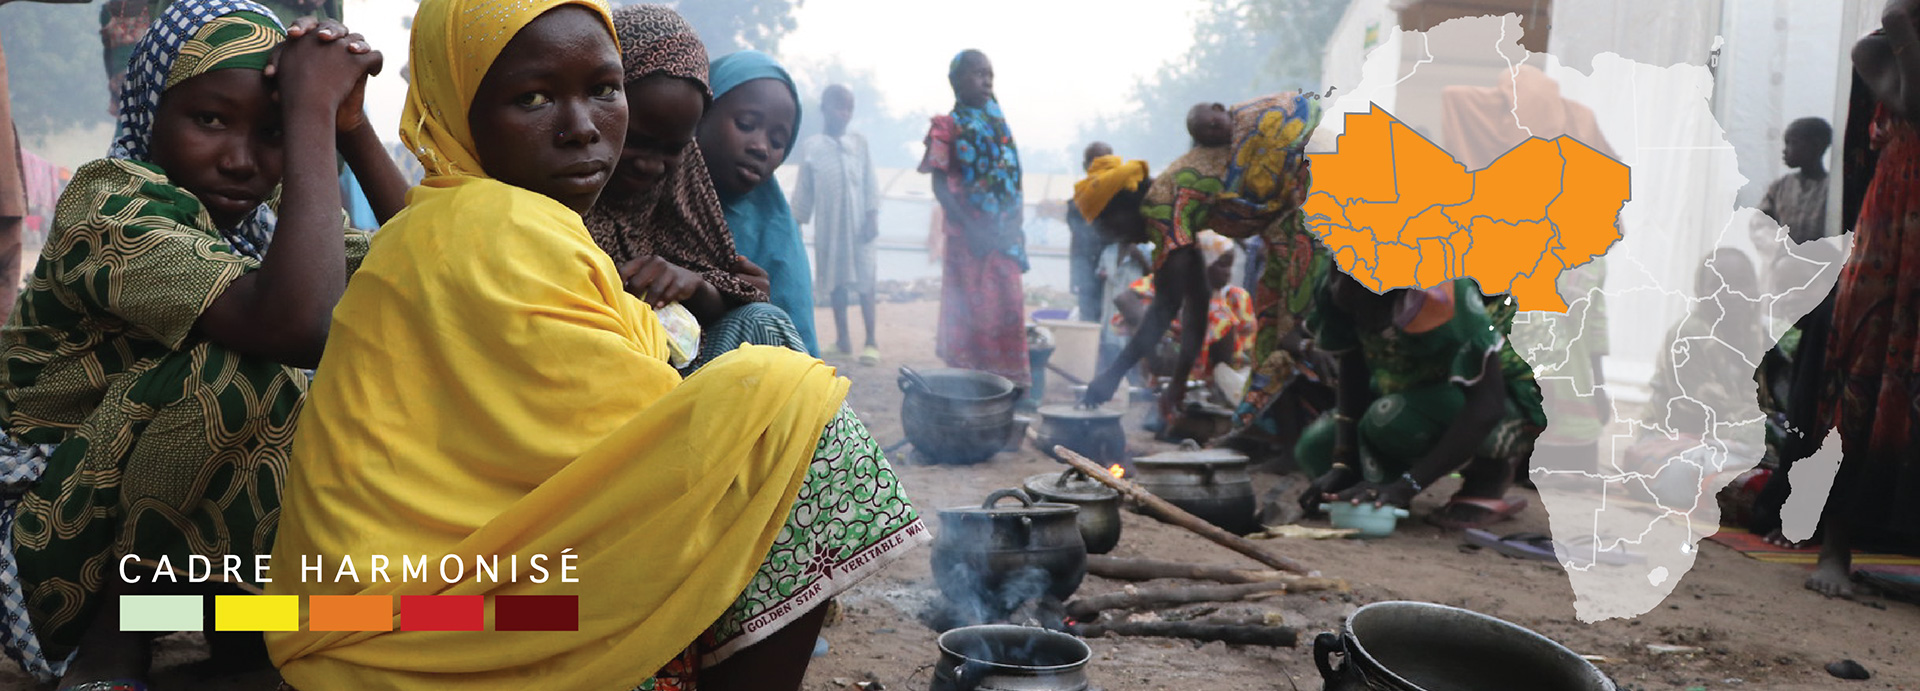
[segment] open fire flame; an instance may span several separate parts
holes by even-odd
[[[1125,478],[1125,469],[1119,464],[1113,464],[1107,469],[1110,475],[1115,478]]]

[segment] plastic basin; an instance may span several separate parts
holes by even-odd
[[[1319,508],[1329,513],[1334,528],[1357,530],[1360,537],[1384,537],[1392,534],[1397,524],[1398,520],[1409,516],[1409,512],[1405,509],[1389,506],[1376,507],[1368,502],[1357,505],[1348,502],[1322,503]]]

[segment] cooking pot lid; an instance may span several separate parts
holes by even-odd
[[[1077,514],[1078,506],[1071,504],[1033,501],[1024,491],[1017,489],[1003,489],[991,493],[980,506],[951,507],[939,510],[943,517],[983,516],[988,517],[1013,516],[1040,516],[1060,514]],[[1007,498],[1017,499],[1017,503],[1007,503],[1000,501]]]
[[[1249,461],[1248,457],[1240,452],[1222,448],[1211,448],[1207,449],[1185,449],[1160,453],[1134,459],[1137,464],[1168,466],[1181,465],[1198,465],[1219,466],[1244,465]]]
[[[1088,409],[1072,404],[1055,404],[1038,407],[1038,412],[1044,420],[1120,420],[1124,415],[1124,411],[1101,407]]]
[[[1076,471],[1070,470],[1065,473],[1046,473],[1028,477],[1023,483],[1023,487],[1034,496],[1043,496],[1068,501],[1104,501],[1117,499],[1118,491],[1096,481],[1088,478]]]

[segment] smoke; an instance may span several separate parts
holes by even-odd
[[[962,626],[1009,622],[1016,611],[1029,603],[1046,598],[1053,577],[1041,567],[1029,565],[998,573],[982,567],[985,560],[976,556],[972,559],[962,558],[948,565],[939,581],[947,605],[944,626],[933,627],[942,630]],[[1042,608],[1046,605],[1037,605],[1034,609]]]

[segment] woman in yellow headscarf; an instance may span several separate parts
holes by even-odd
[[[392,596],[392,632],[316,632],[318,600],[309,596],[301,631],[268,634],[269,648],[287,681],[300,689],[681,689],[690,653],[700,655],[702,687],[798,688],[825,600],[928,537],[865,428],[842,405],[849,384],[820,361],[786,349],[748,346],[718,358],[684,381],[667,362],[667,336],[652,309],[623,290],[621,275],[581,222],[618,158],[627,124],[621,63],[605,5],[597,0],[425,0],[413,25],[413,80],[401,135],[430,172],[402,212],[384,226],[336,313],[325,361],[303,415],[285,497],[270,594]],[[577,632],[508,632],[500,596],[577,596]],[[485,632],[418,630],[414,595],[485,596]],[[432,563],[421,578],[404,570],[403,559]],[[359,578],[338,575],[349,559]]]

